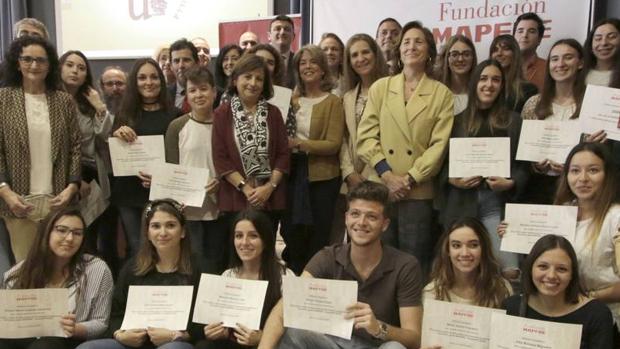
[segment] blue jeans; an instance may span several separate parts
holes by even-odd
[[[142,215],[143,209],[141,208],[125,206],[119,206],[118,209],[122,224],[125,232],[128,250],[126,256],[128,259],[136,255],[139,248],[142,237],[141,231]]]
[[[108,338],[110,339],[100,339],[88,341],[83,343],[79,345],[76,349],[132,349],[133,347],[126,346],[114,339]],[[157,347],[149,343],[139,347],[140,349],[145,348],[170,349],[193,349],[193,345],[189,343],[185,342],[169,342],[164,344]]]
[[[406,349],[405,346],[396,341],[384,342],[375,342],[353,335],[350,340],[342,338],[310,331],[292,328],[287,328],[280,341],[278,349],[301,349],[305,348],[310,349]]]
[[[4,275],[4,273],[10,269],[11,265],[11,255],[10,240],[8,232],[4,223],[4,220],[0,219],[0,275]]]
[[[416,200],[412,199],[395,202],[392,207],[393,209],[390,225],[382,237],[383,242],[407,253],[414,255],[420,263],[424,275],[428,275],[433,258],[433,254],[432,219],[433,215],[432,210],[432,200]]]
[[[497,232],[497,227],[501,221],[504,213],[504,207],[505,203],[500,199],[496,193],[489,189],[478,189],[478,218],[482,223],[488,232],[491,242],[494,255],[498,258],[503,270],[518,270],[518,255],[515,253],[500,251],[500,246],[501,240]]]
[[[187,227],[190,237],[192,252],[200,258],[202,272],[220,274],[225,270],[228,264],[228,257],[230,248],[228,224],[226,219],[221,217],[216,220],[206,221],[187,221]]]

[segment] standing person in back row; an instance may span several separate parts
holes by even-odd
[[[284,81],[283,86],[294,89],[295,85],[294,69],[293,58],[294,54],[291,50],[291,45],[295,37],[294,24],[291,18],[285,15],[280,15],[271,20],[268,35],[270,44],[278,50],[284,63],[285,69]]]
[[[430,74],[437,52],[432,33],[418,22],[413,21],[404,26],[398,47],[400,54],[398,62],[399,74],[377,80],[369,89],[367,103],[358,128],[357,150],[361,159],[376,170],[378,175],[372,175],[368,179],[383,182],[390,190],[390,197],[395,203],[391,226],[383,239],[390,244],[416,256],[425,272],[429,270],[432,259],[432,201],[434,197],[434,182],[446,150],[453,122],[453,95],[446,86],[431,78]]]
[[[520,15],[516,20],[513,29],[513,35],[519,46],[522,58],[522,69],[525,79],[535,85],[539,91],[542,91],[545,79],[546,65],[546,60],[538,56],[536,52],[543,38],[545,30],[545,26],[543,20],[535,13],[530,12]]]

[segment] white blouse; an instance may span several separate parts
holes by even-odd
[[[52,175],[53,168],[52,157],[52,152],[51,131],[49,111],[46,94],[33,94],[25,93],[25,108],[27,121],[30,162],[30,194],[53,194]]]

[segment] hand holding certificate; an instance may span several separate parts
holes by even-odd
[[[591,134],[604,129],[608,139],[620,140],[620,89],[593,85],[588,85],[583,99],[579,119],[580,129],[585,133]]]
[[[28,289],[20,290],[16,289],[4,290],[0,290],[0,338],[25,338],[47,336],[62,337],[66,337],[60,322],[62,316],[69,313],[68,300],[68,289],[64,288],[44,288],[42,289]]]
[[[424,310],[422,332],[422,347],[439,346],[452,349],[464,348],[471,349],[487,349],[489,341],[491,327],[491,314],[495,312],[505,313],[505,311],[491,308],[482,307],[439,301],[428,299],[424,301]]]
[[[511,316],[494,312],[491,317],[491,324],[490,349],[537,349],[541,348],[550,349],[579,349],[581,340],[582,325],[551,322],[543,321],[520,317]]]
[[[125,330],[140,329],[145,329],[149,327],[162,328],[170,330],[186,330],[193,296],[193,286],[130,286],[127,299],[127,303],[121,329]]]
[[[195,323],[209,324],[222,322],[225,327],[236,328],[238,323],[254,330],[259,330],[262,310],[267,288],[269,282],[260,280],[251,280],[232,278],[209,274],[202,274],[197,296],[193,319]]]
[[[471,137],[469,138],[451,138],[449,152],[449,177],[452,178],[475,177],[475,176],[490,177],[494,176],[508,178],[510,177],[510,139],[507,137]]]
[[[550,234],[559,235],[564,237],[571,242],[574,240],[577,223],[577,214],[578,208],[574,206],[540,205],[514,204],[506,204],[505,215],[505,219],[508,224],[506,233],[502,238],[500,250],[526,254],[530,252],[531,248],[542,236]]]
[[[152,165],[164,163],[165,161],[164,139],[162,135],[155,136],[139,136],[136,141],[129,143],[112,136],[108,139],[110,154],[114,176],[133,176],[137,175],[139,171],[145,171],[149,172]]]
[[[347,339],[351,338],[354,320],[345,318],[347,307],[356,303],[357,297],[357,282],[353,281],[332,280],[300,277],[282,276],[283,288],[284,326],[308,330],[336,336]]]
[[[567,121],[525,120],[523,120],[516,158],[518,160],[538,162],[548,159],[560,164],[564,163],[568,154],[573,147],[579,143],[580,139],[579,122]]]
[[[198,207],[202,207],[206,193],[205,185],[207,184],[209,176],[209,170],[205,168],[192,168],[174,164],[163,163],[151,167],[152,173],[152,177],[149,200],[171,198],[188,206]]]

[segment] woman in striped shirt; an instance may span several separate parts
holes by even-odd
[[[98,258],[83,252],[85,222],[77,208],[67,208],[50,214],[42,224],[26,259],[5,273],[3,287],[13,289],[62,288],[69,288],[69,314],[62,317],[60,322],[66,338],[58,337],[48,337],[17,339],[0,339],[0,348],[27,349],[39,348],[54,349],[74,348],[82,341],[100,336],[107,328],[110,315],[113,282],[112,275],[105,262]]]

